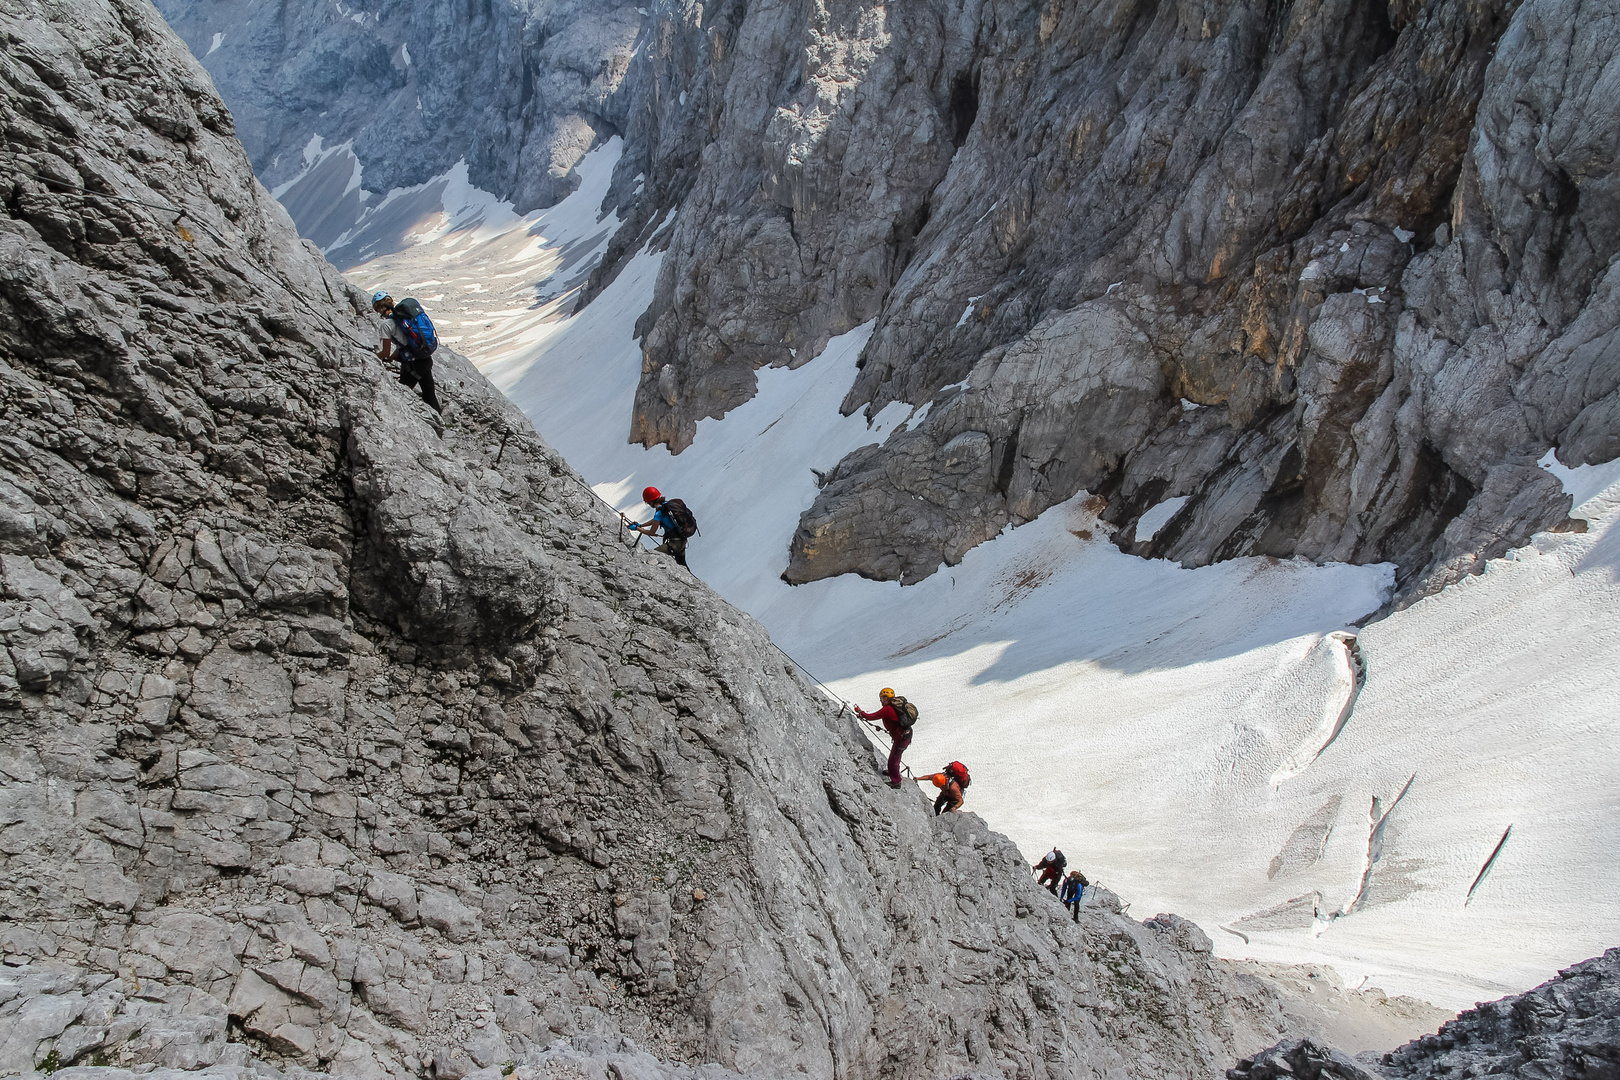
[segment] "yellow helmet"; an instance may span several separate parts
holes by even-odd
[[[886,687],[880,690],[880,698],[891,698],[895,696],[895,691],[891,688]]]

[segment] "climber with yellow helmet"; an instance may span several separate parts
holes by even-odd
[[[881,721],[886,732],[891,739],[891,749],[888,757],[887,772],[889,785],[895,789],[901,786],[901,756],[912,740],[912,728],[917,718],[917,709],[902,697],[897,697],[893,689],[885,687],[880,692],[880,709],[869,713],[856,706],[855,711],[864,719]]]

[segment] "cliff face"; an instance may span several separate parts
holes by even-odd
[[[517,1061],[530,1077],[688,1075],[621,1042],[627,1036],[665,1060],[708,1061],[755,1075],[930,1076],[972,1070],[1030,1077],[1203,1075],[1277,1034],[1278,1004],[1260,987],[1227,979],[1198,929],[1170,916],[1136,924],[1101,890],[1076,925],[1033,886],[1016,850],[970,815],[933,818],[915,792],[884,788],[862,735],[789,670],[759,628],[671,563],[620,547],[616,521],[511,406],[447,349],[438,364],[454,423],[445,427],[375,362],[365,300],[330,269],[257,183],[206,76],[151,8],[134,0],[28,0],[1,12],[0,394],[6,425],[0,444],[0,910],[0,1071],[148,1064],[236,1077],[250,1060],[364,1077],[464,1074]]]
[[[622,180],[644,173],[647,191],[620,247],[629,251],[662,207],[680,206],[656,300],[640,322],[646,358],[632,438],[684,447],[699,418],[719,415],[751,395],[758,365],[803,363],[835,332],[878,320],[845,409],[932,402],[926,420],[844,460],[800,525],[786,576],[796,583],[845,572],[912,581],[1083,488],[1104,496],[1123,547],[1196,565],[1245,553],[1398,564],[1402,585],[1433,587],[1566,518],[1567,499],[1533,464],[1551,446],[1570,464],[1618,454],[1613,257],[1620,244],[1620,210],[1613,187],[1614,35],[1576,32],[1616,17],[1612,3],[1524,2],[1122,3],[989,3],[777,5],[730,3],[662,10],[644,37],[622,92],[636,96]],[[1134,536],[1142,512],[1176,495],[1190,499],[1154,537]]]
[[[262,175],[273,184],[300,168],[309,134],[352,140],[373,189],[422,181],[465,155],[474,181],[527,209],[566,193],[578,155],[609,132],[628,139],[610,200],[628,217],[587,293],[600,289],[677,209],[656,298],[635,327],[645,350],[631,439],[683,449],[702,418],[720,416],[752,396],[758,367],[806,363],[834,334],[877,320],[845,410],[931,403],[926,419],[843,461],[801,523],[785,574],[794,583],[848,572],[912,582],[1083,489],[1104,497],[1121,547],[1194,565],[1247,554],[1397,564],[1406,594],[1432,589],[1566,518],[1567,500],[1534,463],[1551,447],[1570,465],[1620,454],[1612,335],[1620,317],[1609,272],[1620,230],[1610,165],[1616,155],[1613,35],[1575,32],[1616,18],[1613,0],[1531,0],[1119,1],[1091,6],[1029,0],[924,0],[912,4],[680,0],[646,8],[579,3],[450,12],[395,4],[376,13],[304,5],[271,18],[253,7],[166,0],[166,11],[219,76]],[[339,159],[288,197],[323,244],[342,230],[320,216],[357,195]],[[1144,511],[1178,496],[1187,500],[1152,537],[1135,534]]]
[[[259,176],[269,186],[284,184],[304,169],[311,136],[319,135],[326,148],[351,141],[369,189],[376,192],[422,183],[465,159],[472,182],[512,200],[522,209],[553,204],[578,186],[572,167],[594,144],[621,129],[624,120],[611,105],[644,18],[635,3],[609,0],[502,0],[486,4],[388,3],[280,3],[270,7],[219,0],[165,0],[159,6],[169,23],[192,46],[230,104],[240,137]],[[332,204],[355,197],[345,159],[342,172],[302,193],[306,235],[316,235]]]

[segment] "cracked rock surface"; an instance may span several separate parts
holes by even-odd
[[[353,143],[372,189],[425,181],[465,157],[472,181],[528,209],[572,191],[577,158],[613,133],[626,138],[607,205],[625,219],[585,292],[588,299],[646,244],[666,251],[653,301],[634,327],[644,354],[629,435],[681,451],[703,418],[722,416],[754,395],[758,368],[809,363],[833,336],[875,319],[845,411],[931,403],[925,418],[838,462],[793,538],[784,576],[796,584],[848,572],[911,583],[1084,489],[1104,499],[1115,541],[1128,551],[1194,566],[1248,554],[1395,565],[1403,602],[1445,586],[1543,529],[1568,527],[1568,498],[1536,463],[1551,448],[1571,466],[1620,455],[1620,290],[1615,67],[1620,0],[1343,0],[1281,5],[1259,0],[1163,0],[1077,5],[1041,0],[681,0],[644,7],[612,0],[504,1],[453,18],[434,4],[394,3],[375,13],[303,2],[272,20],[251,5],[164,0],[164,9],[219,78],[262,175],[274,185],[302,169],[310,134]],[[346,161],[288,195],[309,235],[330,244],[358,209]],[[1169,498],[1187,499],[1152,537],[1136,535],[1141,515]]]
[[[1204,1076],[1283,1033],[1280,1002],[1262,983],[1230,977],[1196,926],[1169,915],[1138,924],[1101,888],[1077,924],[1035,887],[1017,850],[971,814],[932,817],[919,793],[884,787],[862,734],[792,673],[758,627],[671,563],[618,546],[616,520],[518,414],[460,357],[440,351],[443,423],[380,368],[366,302],[320,258],[258,184],[208,77],[142,0],[17,0],[0,14],[0,409],[0,1074],[56,1070],[64,1080],[291,1075],[496,1079],[719,1076],[920,1077],[973,1073],[1036,1078]]]
[[[1528,992],[1475,1007],[1431,1033],[1383,1056],[1362,1054],[1359,1061],[1308,1040],[1288,1040],[1244,1060],[1226,1073],[1229,1080],[1319,1080],[1432,1080],[1439,1077],[1496,1076],[1540,1080],[1555,1078],[1604,1078],[1620,1075],[1620,949],[1609,949],[1604,955],[1563,970],[1556,978]]]
[[[678,206],[655,299],[638,324],[645,356],[631,438],[682,449],[701,418],[721,415],[752,395],[759,366],[804,364],[834,334],[877,320],[844,410],[932,402],[927,418],[843,459],[799,524],[785,576],[799,583],[847,572],[911,582],[1083,489],[1103,497],[1123,548],[1192,565],[1249,554],[1395,564],[1406,596],[1437,588],[1566,518],[1569,500],[1534,463],[1551,447],[1570,465],[1620,454],[1615,253],[1620,250],[1620,206],[1615,189],[1616,34],[1578,31],[1620,19],[1615,0],[1276,4],[1247,0],[1069,5],[1021,0],[912,3],[690,3],[657,9],[620,92],[634,99],[619,198],[647,179],[597,285]],[[1152,539],[1134,536],[1143,512],[1178,495],[1189,500]]]

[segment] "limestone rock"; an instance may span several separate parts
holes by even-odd
[[[328,149],[349,143],[362,166],[365,186],[376,193],[425,181],[465,160],[472,183],[512,199],[524,209],[553,204],[578,186],[574,165],[594,145],[624,127],[624,114],[614,99],[644,17],[634,2],[575,0],[560,4],[507,0],[450,17],[433,4],[395,4],[379,14],[308,2],[273,19],[255,18],[255,11],[187,0],[163,0],[162,13],[202,60],[232,106],[236,130],[265,183],[280,186],[303,170],[313,135]],[[337,238],[360,207],[356,192],[347,189],[352,158],[329,159],[288,196],[305,233],[324,247]]]
[[[1414,1080],[1444,1076],[1493,1075],[1516,1077],[1568,1076],[1601,1076],[1620,1068],[1620,949],[1609,949],[1604,955],[1563,970],[1556,978],[1524,994],[1481,1005],[1464,1012],[1437,1031],[1383,1056],[1380,1068],[1386,1076]]]
[[[64,1066],[67,1080],[198,1077],[239,1080],[269,1072],[409,1080],[435,1064],[473,1076],[690,1077],[680,1060],[749,1075],[880,1076],[904,1047],[905,1075],[1202,1076],[1283,1034],[1267,991],[1237,986],[1200,936],[1173,920],[1134,923],[1104,890],[1076,924],[1035,887],[1017,850],[970,813],[933,818],[920,794],[885,787],[863,734],[783,662],[760,628],[678,567],[624,549],[614,516],[468,362],[444,348],[435,360],[448,417],[437,417],[382,371],[367,308],[259,186],[206,75],[143,0],[23,0],[0,12],[0,351],[3,655],[0,684],[0,1052],[5,1070]],[[1151,424],[1155,372],[1121,314],[1096,308],[1086,326],[1113,327],[1142,387],[1121,402],[1121,419]],[[1015,400],[1051,354],[1011,348],[990,383]],[[1099,399],[1094,372],[1067,381],[1063,407]],[[976,463],[983,443],[969,438],[949,452]],[[1119,445],[1082,442],[1099,461]]]
[[[1307,1039],[1282,1042],[1251,1058],[1246,1058],[1226,1073],[1228,1080],[1381,1080],[1378,1074],[1342,1052],[1320,1046]]]
[[[1406,597],[1432,590],[1568,515],[1561,496],[1523,471],[1551,447],[1570,463],[1612,458],[1619,446],[1613,259],[1620,247],[1609,177],[1616,135],[1590,118],[1614,112],[1611,38],[1572,33],[1555,0],[1387,8],[1347,1],[1298,12],[1240,0],[1196,9],[1164,2],[1119,25],[1113,8],[1061,8],[1018,1],[963,7],[922,3],[866,21],[812,5],[738,5],[694,20],[686,9],[656,13],[620,91],[635,102],[614,198],[641,191],[592,286],[598,289],[677,207],[654,302],[638,323],[645,355],[631,437],[681,450],[702,418],[721,415],[752,395],[758,366],[804,364],[831,336],[876,319],[846,411],[932,402],[925,421],[845,458],[799,524],[784,576],[795,583],[847,572],[910,582],[955,562],[973,545],[1085,489],[1106,500],[1105,517],[1126,549],[1195,565],[1246,554],[1395,564]],[[1135,536],[1135,521],[1165,498],[1186,496],[1188,505],[1152,539]]]
[[[1429,1034],[1378,1058],[1376,1069],[1309,1040],[1287,1040],[1245,1059],[1225,1074],[1232,1080],[1269,1080],[1280,1077],[1297,1077],[1301,1080],[1431,1080],[1442,1076],[1595,1077],[1613,1074],[1620,1059],[1620,949],[1611,949],[1601,956],[1566,969],[1556,978],[1524,994],[1480,1004]]]

